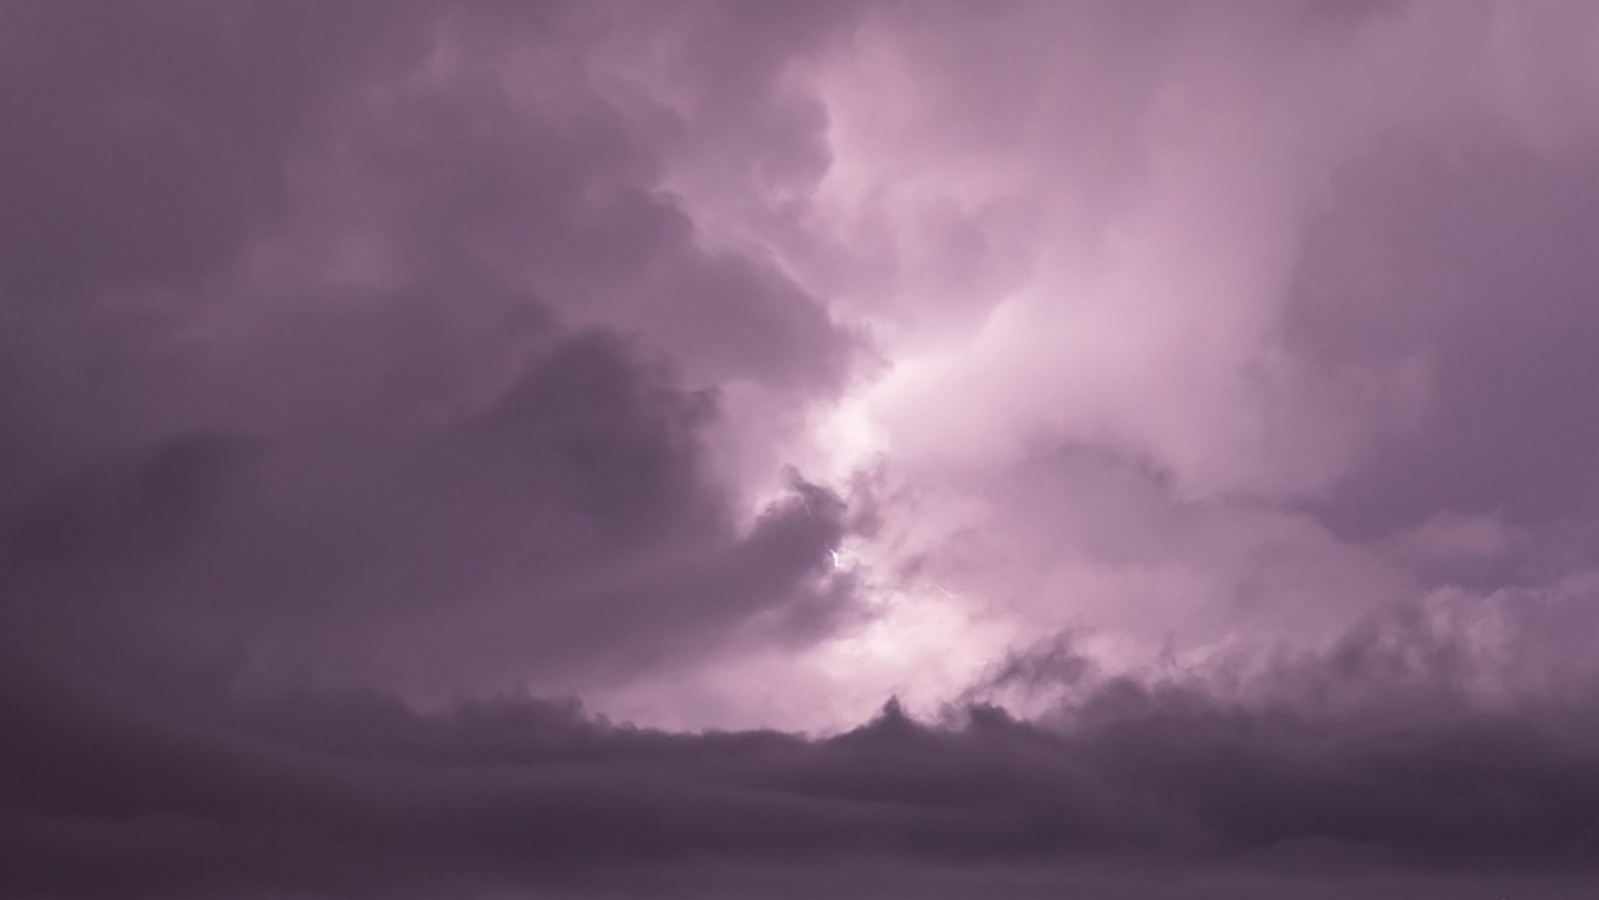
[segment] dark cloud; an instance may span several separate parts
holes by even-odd
[[[1020,897],[1111,877],[1124,897],[1166,897],[1162,883],[1245,896],[1314,897],[1331,885],[1374,896],[1470,896],[1483,885],[1524,887],[1563,897],[1589,877],[1599,829],[1599,787],[1591,695],[1570,706],[1477,708],[1466,702],[1407,704],[1394,686],[1456,684],[1459,674],[1435,657],[1397,675],[1380,635],[1411,627],[1401,620],[1374,623],[1327,655],[1282,663],[1267,680],[1224,698],[1205,679],[1107,679],[1035,724],[985,704],[964,708],[942,727],[910,720],[893,702],[871,723],[828,739],[767,732],[677,734],[610,724],[569,703],[510,697],[468,702],[423,715],[382,694],[301,693],[243,702],[187,679],[134,706],[84,700],[10,680],[3,702],[13,738],[4,745],[6,857],[0,882],[7,894],[69,897],[302,895],[558,893],[582,885],[624,894],[649,883],[711,893],[743,878],[764,894],[831,872],[826,887],[860,897],[923,888],[959,897],[971,872]],[[1359,702],[1331,706],[1310,684],[1334,685]],[[1469,658],[1458,634],[1437,645]]]
[[[816,301],[764,259],[708,248],[663,185],[664,150],[584,69],[595,43],[625,27],[625,11],[424,4],[145,3],[107,12],[81,5],[20,4],[8,12],[7,97],[19,135],[2,161],[5,235],[3,362],[6,472],[0,494],[9,643],[49,670],[174,655],[230,659],[235,677],[251,682],[358,681],[434,692],[549,678],[564,684],[648,668],[727,643],[727,630],[758,617],[763,640],[814,637],[848,604],[848,580],[825,577],[829,550],[843,536],[844,509],[804,484],[749,525],[707,448],[722,383],[753,379],[797,405],[840,384],[852,347]],[[518,80],[529,58],[565,82]]]
[[[98,291],[155,284],[191,287],[230,258],[248,240],[284,223],[288,215],[284,155],[314,139],[330,103],[355,83],[411,62],[426,45],[426,33],[415,29],[414,4],[349,4],[337,8],[298,2],[279,4],[156,2],[103,9],[94,4],[25,2],[8,6],[3,86],[5,117],[15,134],[0,157],[0,193],[7,199],[0,229],[8,249],[0,275],[11,303],[77,303]]]
[[[228,434],[183,436],[94,465],[29,499],[10,517],[5,531],[12,634],[36,634],[48,625],[71,647],[79,635],[122,644],[143,636],[214,652],[231,645],[252,677],[276,678],[300,673],[435,686],[487,678],[529,678],[653,662],[691,636],[793,603],[824,616],[845,597],[821,578],[822,566],[844,533],[843,507],[823,491],[814,503],[795,495],[742,534],[702,455],[700,429],[715,410],[711,396],[675,389],[663,374],[639,363],[628,344],[606,331],[557,334],[491,404],[395,446],[393,429],[355,432],[345,447],[338,433],[270,438]]]
[[[1592,379],[1591,166],[1473,137],[1454,155],[1341,138],[1322,156],[1320,123],[1257,83],[1298,84],[1364,134],[1412,107],[1354,102],[1360,66],[1391,67],[1420,21],[1473,30],[1477,19],[1395,5],[1056,7],[753,2],[17,2],[0,13],[0,567],[0,898],[683,896],[1492,897],[1591,894],[1599,830],[1592,556],[1599,513],[1583,387]],[[1095,609],[1139,635],[1188,624],[1224,646],[1202,665],[1174,650],[1147,670],[1112,671],[1070,639],[1004,655],[935,721],[891,701],[867,725],[822,733],[666,731],[606,719],[591,698],[717,713],[762,696],[793,710],[819,690],[872,695],[901,669],[929,685],[1003,646],[986,628],[1032,638]],[[1299,370],[1379,383],[1413,361],[1434,378],[1410,425],[1326,422]],[[1343,174],[1297,271],[1279,383],[1255,378],[1259,345],[1276,340],[1277,276],[1315,176]],[[906,306],[951,308],[900,381],[861,383],[866,357],[893,373],[898,336],[865,319]],[[1379,609],[1351,632],[1276,650],[1269,637],[1346,597],[1349,609]],[[1287,506],[1305,484],[1327,488],[1306,513]],[[921,463],[861,462],[882,443]],[[1267,635],[1249,654],[1223,637]]]

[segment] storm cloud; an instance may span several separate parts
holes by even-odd
[[[1268,682],[1102,676],[1079,664],[1068,642],[1010,660],[987,687],[1010,683],[1031,666],[1032,682],[1076,691],[1032,723],[985,702],[949,708],[941,724],[914,721],[892,700],[871,722],[825,739],[768,731],[673,733],[618,724],[586,714],[577,703],[502,696],[423,715],[382,694],[291,693],[245,703],[193,682],[177,682],[160,702],[106,704],[13,688],[7,694],[5,890],[18,896],[469,895],[712,895],[823,890],[848,896],[951,895],[1047,896],[1069,888],[1126,897],[1207,896],[1486,896],[1511,884],[1542,896],[1574,896],[1591,884],[1599,788],[1591,690],[1559,701],[1497,704],[1458,689],[1472,656],[1453,636],[1403,618],[1373,623],[1325,657],[1278,661]]]
[[[1580,2],[537,2],[16,2],[0,8],[0,890],[15,898],[668,896],[1571,897],[1591,894],[1599,845],[1596,625],[1599,482],[1590,470],[1595,339],[1599,16]]]

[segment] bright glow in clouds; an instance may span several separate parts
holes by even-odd
[[[1321,641],[1410,577],[1333,536],[1298,506],[1328,496],[1376,444],[1416,427],[1432,398],[1430,362],[1419,353],[1346,365],[1305,353],[1289,329],[1307,244],[1339,200],[1338,181],[1385,146],[1452,129],[1544,134],[1519,122],[1532,107],[1507,101],[1505,91],[1539,95],[1579,54],[1534,71],[1520,45],[1537,14],[1484,16],[1463,4],[1414,4],[1392,14],[1314,24],[1291,4],[1231,7],[1208,25],[1173,7],[1144,20],[1119,5],[1050,5],[897,7],[869,11],[848,39],[783,70],[784,95],[812,97],[825,113],[826,168],[775,189],[769,177],[739,183],[691,152],[678,157],[667,181],[710,244],[754,248],[826,302],[833,318],[864,337],[880,364],[862,369],[841,396],[818,401],[775,443],[766,412],[732,428],[766,448],[752,509],[779,499],[783,465],[848,497],[870,483],[884,523],[873,535],[855,535],[834,554],[864,589],[867,611],[792,662],[792,688],[849,719],[896,690],[925,705],[1003,653],[1066,627],[1086,632],[1120,666],[1160,652],[1210,653],[1221,647]],[[1008,492],[1059,494],[1061,506],[1024,515],[1005,505]],[[1494,53],[1512,76],[1484,90],[1475,53]]]
[[[929,717],[983,676],[996,659],[1028,635],[1022,622],[937,584],[897,585],[882,576],[894,561],[865,542],[851,542],[837,552],[840,571],[864,581],[865,618],[798,654],[746,655],[645,686],[633,685],[585,694],[586,701],[596,709],[622,719],[675,728],[777,727],[826,734],[866,719],[893,696],[913,715]]]
[[[0,896],[84,900],[429,897],[1248,898],[1585,898],[1599,895],[1599,415],[1599,4],[1589,0],[432,0],[0,0],[0,803]]]
[[[1072,629],[1119,668],[1153,656],[1318,643],[1392,598],[1417,596],[1433,576],[1490,564],[1425,561],[1393,551],[1430,518],[1500,514],[1462,501],[1359,537],[1328,511],[1386,450],[1425,434],[1447,394],[1451,354],[1474,318],[1431,313],[1410,295],[1470,292],[1409,269],[1404,241],[1361,237],[1414,211],[1359,198],[1362,182],[1436,169],[1428,160],[1512,159],[1526,170],[1576,160],[1595,140],[1597,118],[1569,103],[1593,84],[1592,42],[1557,26],[1557,9],[1423,2],[1355,13],[1335,4],[869,4],[816,27],[781,55],[737,57],[742,75],[708,74],[695,46],[725,24],[709,8],[686,20],[591,10],[558,20],[559,37],[491,51],[468,25],[448,27],[408,86],[450,106],[474,79],[506,85],[504,118],[484,130],[561,146],[503,151],[508,167],[550,165],[506,203],[577,223],[559,240],[533,226],[471,234],[444,267],[486,264],[569,326],[610,329],[661,361],[671,383],[714,397],[715,420],[680,428],[734,508],[734,532],[749,539],[792,504],[792,474],[836,494],[848,509],[842,543],[767,559],[788,573],[783,591],[833,590],[840,609],[817,616],[803,641],[752,636],[779,618],[749,610],[701,656],[643,680],[550,681],[643,722],[853,723],[893,692],[920,709],[946,699],[1007,654]],[[386,232],[361,192],[388,197],[376,174],[340,172],[322,236],[296,235],[261,267],[289,267],[301,245],[340,247],[329,280],[351,291],[386,290],[407,282],[412,250],[444,239]],[[481,350],[453,390],[489,407],[522,372],[525,351],[508,343],[492,358]],[[438,206],[501,192],[468,183],[439,190]],[[620,576],[571,576],[576,595]],[[442,399],[426,420],[447,431],[452,407]],[[684,592],[712,591],[686,574]]]
[[[887,432],[873,414],[872,405],[873,387],[868,387],[848,396],[831,407],[823,407],[810,429],[810,437],[818,449],[819,458],[815,470],[822,483],[841,489],[847,488],[851,480],[885,459],[890,451]]]

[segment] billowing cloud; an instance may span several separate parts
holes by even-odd
[[[1408,615],[1375,620],[1325,656],[1280,660],[1262,680],[1216,672],[1106,679],[1064,643],[996,669],[987,689],[1027,686],[1067,691],[1036,724],[986,704],[952,708],[944,725],[915,722],[892,702],[870,723],[823,740],[772,732],[670,733],[617,725],[585,715],[576,704],[499,697],[422,715],[383,695],[299,693],[245,703],[181,679],[158,701],[110,705],[11,687],[4,706],[17,738],[6,743],[5,890],[68,897],[353,894],[539,896],[598,890],[614,895],[819,889],[860,897],[925,891],[961,897],[975,888],[1035,897],[1066,889],[1113,890],[1115,896],[1324,896],[1327,889],[1381,896],[1475,896],[1513,884],[1545,896],[1574,896],[1591,874],[1599,798],[1592,729],[1592,672],[1583,691],[1554,702],[1490,696],[1462,687],[1463,677],[1492,664],[1464,631]]]
[[[578,70],[557,97],[525,96],[519,74],[531,62],[582,69],[574,33],[607,24],[579,10],[387,7],[378,10],[176,4],[124,11],[126,28],[84,7],[19,8],[33,50],[17,50],[15,112],[28,141],[13,148],[8,226],[20,235],[7,285],[10,444],[5,522],[9,634],[41,660],[169,653],[224,658],[250,683],[357,682],[446,697],[453,689],[612,678],[724,645],[729,628],[746,626],[781,644],[818,631],[848,607],[848,582],[826,566],[847,525],[828,490],[803,484],[749,517],[716,449],[723,384],[750,383],[791,405],[829,394],[847,371],[853,343],[818,303],[765,259],[707,247],[660,182],[662,149]]]
[[[1436,896],[1583,895],[1599,825],[1590,644],[1599,525],[1588,395],[1599,271],[1589,260],[1599,143],[1599,15],[1577,2],[627,2],[137,2],[14,2],[0,16],[0,638],[0,886],[16,897],[541,896]]]

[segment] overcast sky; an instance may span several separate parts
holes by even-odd
[[[1589,898],[1599,881],[1599,239],[1599,6],[1586,0],[1088,0],[632,0],[0,0],[0,896],[9,900],[432,898],[1114,898],[1118,900]]]

